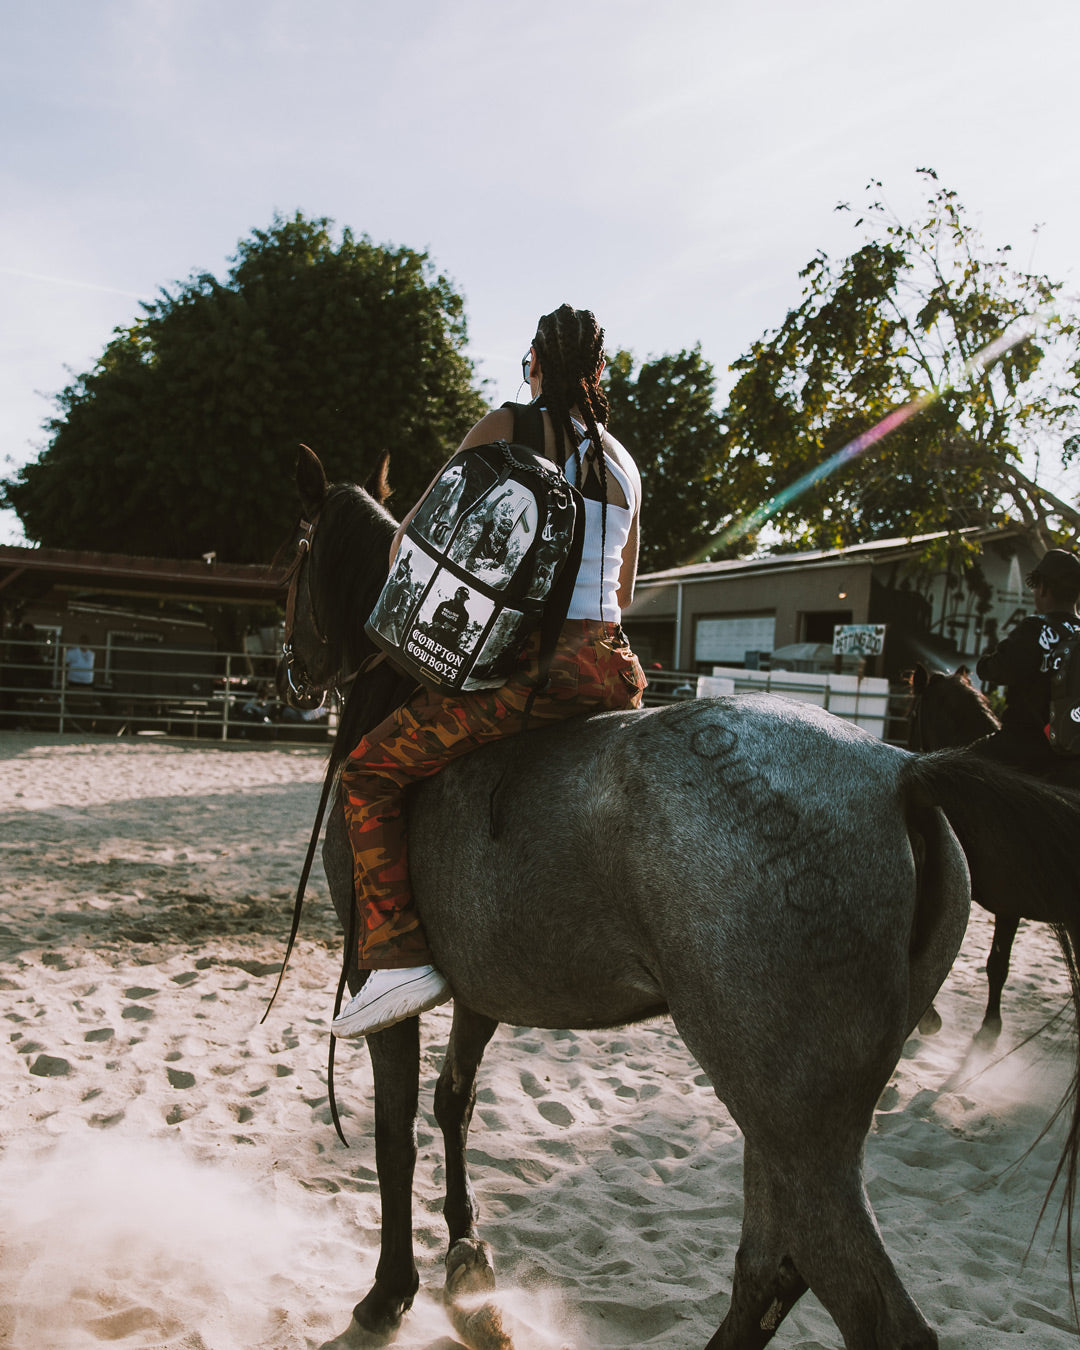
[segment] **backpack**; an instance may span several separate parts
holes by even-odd
[[[1049,653],[1048,662],[1051,682],[1050,695],[1050,715],[1047,733],[1051,748],[1062,757],[1080,755],[1080,625],[1067,632]]]
[[[466,692],[505,684],[527,640],[541,628],[540,662],[544,674],[567,614],[583,547],[585,515],[581,497],[556,465],[544,457],[544,423],[539,406],[504,404],[514,410],[514,439],[467,448],[452,456],[429,490],[405,532],[391,572],[366,625],[366,633],[397,667],[434,690]]]

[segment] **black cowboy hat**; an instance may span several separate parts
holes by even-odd
[[[1029,585],[1038,580],[1070,583],[1080,586],[1080,558],[1075,553],[1062,549],[1051,549],[1042,558],[1026,579]]]

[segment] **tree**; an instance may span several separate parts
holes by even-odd
[[[715,532],[731,512],[732,490],[722,473],[725,463],[723,427],[715,408],[715,379],[712,366],[701,357],[700,346],[645,361],[635,373],[632,353],[620,351],[608,361],[605,378],[613,432],[625,441],[641,471],[643,486],[641,526],[641,571],[659,570],[689,562],[709,548]]]
[[[1022,523],[1036,546],[1045,548],[1080,529],[1080,511],[1038,483],[1026,466],[1041,456],[1067,466],[1079,447],[1067,434],[1077,424],[1080,365],[1077,322],[1061,305],[1061,284],[1014,267],[1008,247],[987,253],[953,191],[939,186],[933,170],[919,170],[930,185],[927,218],[919,224],[905,224],[879,199],[880,182],[870,183],[871,204],[855,225],[869,230],[867,240],[839,265],[820,252],[803,271],[803,299],[779,328],[756,342],[731,368],[739,374],[725,414],[728,429],[725,448],[749,489],[740,506],[757,526],[767,513],[787,548],[844,546],[859,541],[1007,522]],[[736,525],[721,537],[735,539],[742,527]]]
[[[221,561],[266,561],[272,557],[296,512],[293,466],[299,441],[317,448],[332,478],[363,479],[384,447],[393,453],[392,475],[401,500],[411,503],[483,408],[464,349],[467,332],[462,299],[422,252],[378,246],[346,229],[335,244],[330,221],[296,215],[242,240],[225,282],[201,273],[149,305],[132,328],[116,331],[93,370],[80,376],[57,396],[58,415],[46,424],[51,439],[40,457],[0,484],[0,502],[17,510],[29,537],[46,545],[182,557],[214,551]]]

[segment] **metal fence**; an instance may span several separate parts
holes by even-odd
[[[847,692],[835,697],[829,687],[811,679],[801,683],[797,674],[782,672],[783,684],[772,687],[770,691],[782,696],[813,703],[857,725],[864,724],[867,720],[856,701]],[[647,670],[649,685],[645,695],[645,706],[657,706],[699,697],[699,674],[695,672],[681,672],[662,670]],[[883,727],[882,740],[906,748],[908,743],[910,694],[905,686],[896,684],[890,686],[882,711],[874,720]],[[752,686],[741,687],[736,678],[736,692],[744,692]]]
[[[338,708],[333,699],[314,715],[298,713],[279,700],[273,690],[274,657],[166,647],[144,643],[120,644],[109,641],[91,687],[70,684],[62,651],[55,642],[8,639],[0,653],[0,728],[110,735],[163,735],[222,741],[244,740],[327,741],[336,733]],[[698,673],[650,669],[647,707],[698,697]],[[883,738],[891,743],[906,745],[908,692],[897,686],[889,693]],[[830,708],[829,693],[810,683],[801,691],[797,678],[787,675],[783,695],[814,702],[854,721],[860,720],[842,700]]]
[[[93,685],[71,683],[62,652],[55,643],[11,638],[4,643],[0,668],[0,728],[113,735],[164,735],[213,740],[282,740],[327,741],[336,730],[337,710],[332,703],[313,714],[301,714],[283,704],[273,692],[274,658],[252,654],[166,647],[157,643],[110,644],[104,649],[96,649]]]

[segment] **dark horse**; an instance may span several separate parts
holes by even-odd
[[[922,752],[969,745],[999,730],[1001,725],[986,697],[971,682],[967,668],[962,666],[950,674],[930,673],[918,663],[909,678],[912,696],[909,718],[909,748]],[[975,894],[975,901],[995,915],[993,938],[985,967],[988,980],[988,1000],[980,1035],[992,1038],[1001,1032],[1001,996],[1009,971],[1012,947],[1021,919],[1060,923],[1060,907],[1056,900],[1049,900],[1030,882],[1010,893],[986,896]],[[1056,784],[1070,788],[1080,788],[1080,759],[1064,760],[1052,776]]]
[[[455,989],[453,1025],[434,1103],[446,1146],[447,1300],[462,1340],[474,1347],[509,1346],[489,1306],[471,1316],[456,1294],[494,1285],[465,1159],[480,1058],[499,1022],[557,1029],[622,1025],[667,1012],[744,1135],[744,1211],[730,1303],[710,1350],[763,1347],[808,1287],[833,1317],[849,1350],[930,1350],[938,1340],[899,1279],[882,1242],[862,1181],[863,1148],[876,1105],[909,1035],[950,969],[965,931],[970,899],[969,867],[979,892],[1026,883],[1071,900],[1060,917],[1062,947],[1074,977],[1080,928],[1080,868],[1069,840],[1080,824],[1080,797],[1055,791],[959,752],[914,757],[814,708],[771,696],[750,695],[588,717],[474,751],[423,784],[410,799],[410,856],[415,892],[435,957]],[[307,452],[297,474],[307,520],[291,578],[285,653],[291,682],[304,695],[357,669],[371,650],[362,628],[385,577],[394,521],[381,505],[385,487],[327,486],[318,458]],[[383,1345],[393,1334],[419,1286],[411,1239],[419,1070],[419,1023],[413,1018],[368,1038],[375,1088],[375,1147],[382,1202],[382,1242],[375,1280],[335,1347]],[[334,759],[407,690],[385,662],[352,686]],[[352,867],[339,804],[328,821],[324,861],[338,915],[352,911]],[[1078,1130],[1074,1120],[1063,1164],[1070,1201]],[[1036,842],[1046,820],[1054,825],[1049,845]]]

